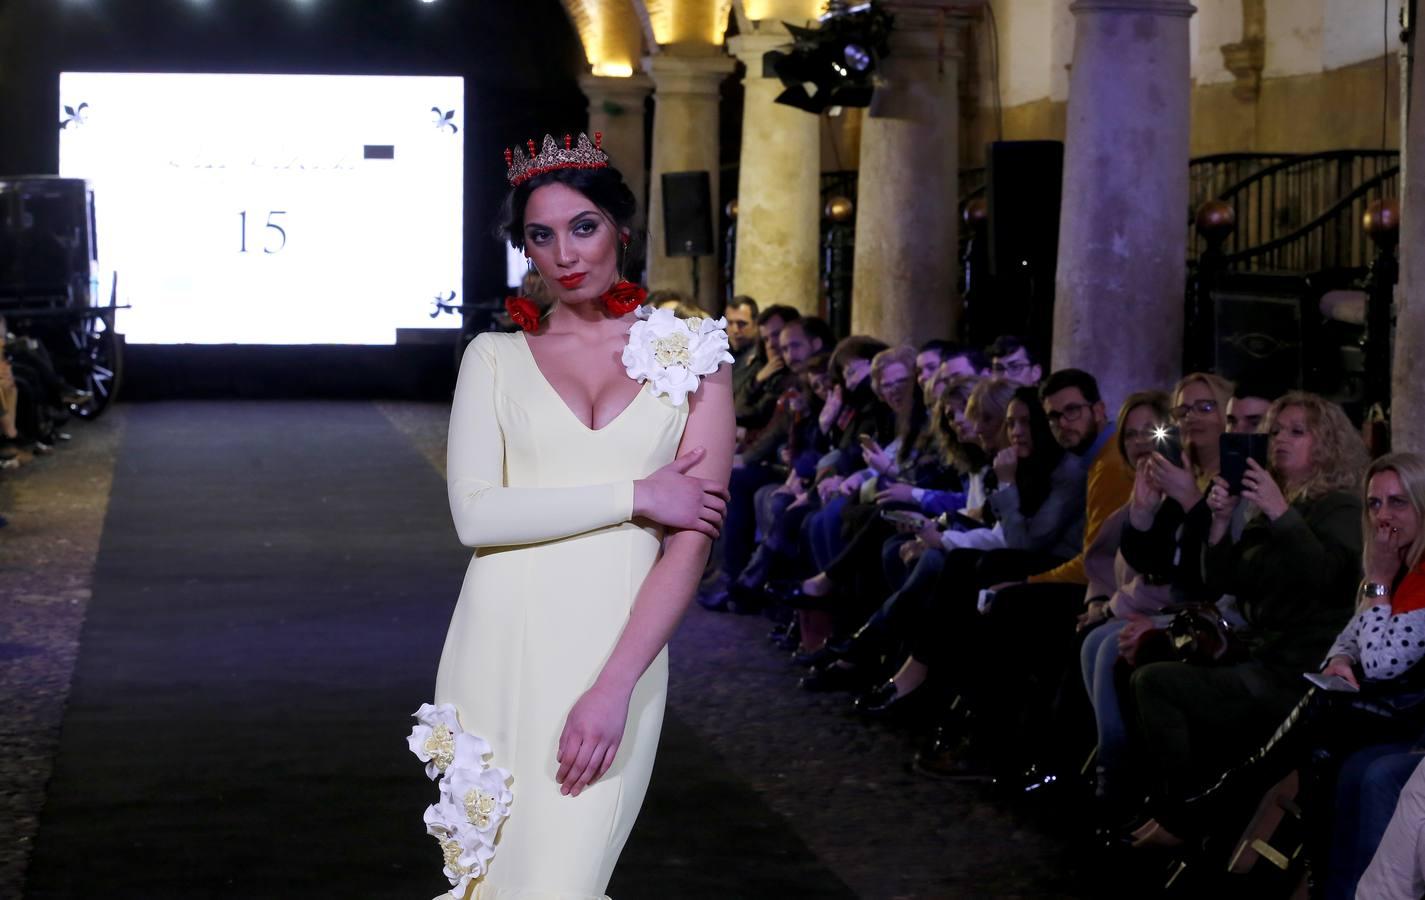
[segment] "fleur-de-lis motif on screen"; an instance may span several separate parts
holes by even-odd
[[[65,105],[63,108],[64,112],[64,116],[59,123],[59,128],[64,129],[72,126],[76,128],[82,126],[87,123],[86,112],[88,106],[87,102],[82,102],[76,106]]]
[[[443,111],[438,107],[434,106],[431,109],[434,114],[434,124],[437,129],[443,131],[448,130],[453,134],[458,132],[458,126],[452,121],[455,114],[455,110]]]

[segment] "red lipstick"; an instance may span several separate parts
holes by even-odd
[[[582,272],[575,273],[558,278],[557,281],[567,290],[571,290],[579,286],[587,276],[587,273]]]

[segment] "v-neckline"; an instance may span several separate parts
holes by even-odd
[[[522,331],[518,333],[528,360],[543,385],[574,422],[590,433],[602,433],[618,423],[638,401],[641,395],[645,393],[644,387],[641,383],[639,389],[626,405],[611,419],[599,428],[593,428],[581,419],[543,373],[529,345],[527,334]]]

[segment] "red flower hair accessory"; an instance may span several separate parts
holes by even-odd
[[[648,291],[637,284],[621,279],[602,295],[601,299],[610,313],[616,316],[622,316],[636,309],[643,304],[647,297]]]
[[[519,296],[506,297],[505,308],[507,313],[515,324],[526,332],[533,332],[539,328],[539,310],[535,303],[527,297]]]

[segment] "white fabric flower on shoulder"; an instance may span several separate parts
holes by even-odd
[[[408,737],[408,747],[422,762],[426,762],[426,775],[434,781],[451,766],[474,767],[483,766],[483,757],[492,753],[489,744],[478,736],[464,732],[459,724],[456,710],[453,704],[434,705],[427,703],[422,705],[414,715],[418,723]]]
[[[629,377],[641,382],[652,382],[654,392],[666,394],[675,406],[681,406],[689,394],[697,390],[700,378],[716,371],[721,363],[735,361],[729,350],[725,318],[713,319],[698,317],[679,319],[671,309],[655,309],[645,306],[636,311],[640,320],[630,327],[628,342],[621,355]]]

